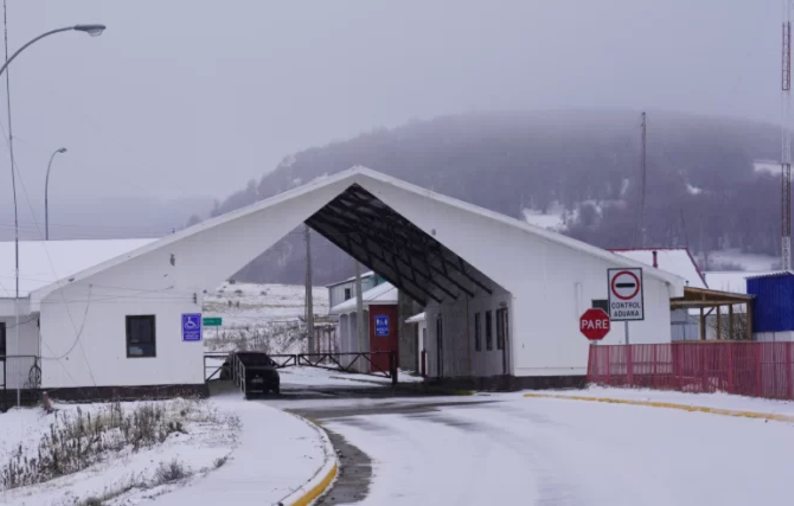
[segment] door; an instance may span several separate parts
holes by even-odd
[[[398,359],[398,345],[399,341],[398,332],[398,323],[397,306],[391,305],[369,305],[369,312],[370,350],[373,352],[393,352],[396,361]],[[372,363],[370,367],[370,372],[389,372],[390,368],[389,353],[373,353],[371,357]]]
[[[6,345],[6,326],[5,322],[0,322],[0,383],[1,381],[0,387],[5,388],[6,380],[6,356],[7,352]]]
[[[508,352],[509,346],[508,331],[509,327],[508,314],[508,308],[501,308],[496,311],[497,337],[497,348],[501,350],[502,352],[503,374],[506,375],[510,373]]]
[[[443,324],[441,316],[439,316],[436,321],[436,348],[437,367],[436,371],[437,373],[437,377],[443,377]]]

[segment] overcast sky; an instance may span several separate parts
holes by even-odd
[[[551,109],[584,107],[676,110],[778,121],[781,0],[603,0],[599,1],[481,0],[305,1],[101,0],[8,0],[11,50],[51,27],[97,21],[109,26],[104,35],[96,39],[74,32],[59,34],[36,44],[11,65],[12,99],[18,166],[28,193],[40,194],[50,152],[63,145],[70,151],[57,160],[51,183],[51,198],[96,194],[177,197],[202,195],[221,198],[274,167],[287,154],[383,126],[450,113],[496,109]],[[0,143],[0,205],[10,197],[6,143]]]

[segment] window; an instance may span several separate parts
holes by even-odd
[[[474,337],[475,351],[481,351],[482,347],[481,338],[481,315],[478,311],[474,316]]]
[[[486,348],[488,351],[493,350],[493,326],[492,322],[493,320],[492,315],[492,311],[485,311],[485,326]]]
[[[5,322],[0,322],[0,356],[5,356],[7,352],[6,349],[6,326]]]
[[[126,332],[127,358],[148,357],[156,357],[155,321],[155,315],[136,315],[132,316],[128,315],[126,318]]]
[[[351,288],[345,288],[344,291],[344,300],[349,300],[352,296]]]
[[[496,325],[497,329],[496,333],[497,343],[497,350],[504,350],[507,336],[507,308],[499,308],[496,313]]]
[[[591,307],[594,308],[598,308],[602,309],[606,312],[608,313],[609,311],[608,300],[606,299],[594,299],[593,298]]]

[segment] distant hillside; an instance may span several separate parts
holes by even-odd
[[[473,114],[442,117],[390,129],[377,130],[344,142],[308,149],[286,158],[276,169],[219,204],[213,209],[214,216],[278,193],[308,180],[359,164],[511,216],[522,217],[524,209],[561,212],[566,216],[565,233],[603,247],[627,247],[639,245],[640,115],[635,112],[555,111],[541,112]],[[754,169],[753,161],[778,158],[779,132],[776,126],[733,119],[648,112],[648,167],[646,205],[646,244],[658,246],[688,245],[695,252],[732,248],[751,253],[776,253],[779,241],[779,175]],[[257,281],[299,282],[303,275],[303,250],[301,234],[293,234],[241,272],[237,277]],[[322,239],[315,243],[315,272],[319,283],[349,274],[352,263]]]

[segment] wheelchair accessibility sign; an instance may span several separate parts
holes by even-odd
[[[182,314],[182,341],[189,342],[201,341],[202,337],[202,315],[199,313],[193,313],[189,314]]]

